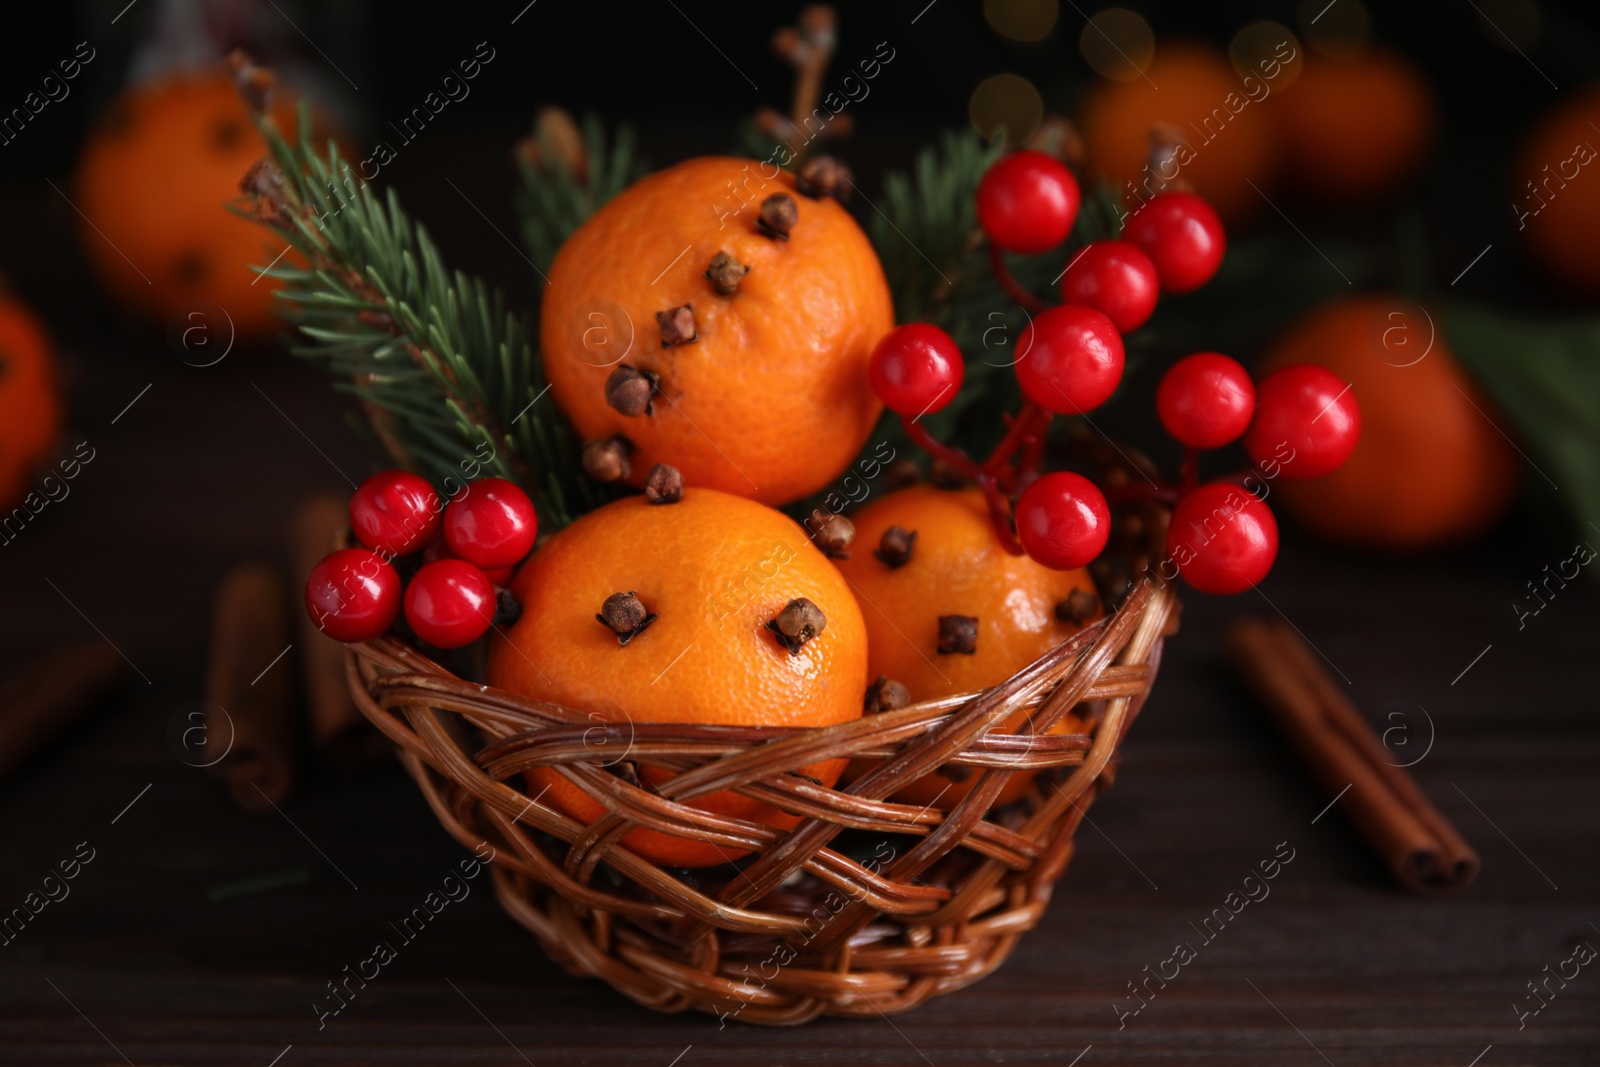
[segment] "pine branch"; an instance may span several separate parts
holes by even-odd
[[[266,273],[282,280],[283,317],[298,328],[303,339],[294,353],[322,366],[342,389],[360,399],[380,441],[395,459],[450,492],[471,477],[491,474],[512,479],[530,490],[546,523],[557,528],[598,503],[604,492],[581,474],[576,438],[551,400],[541,399],[544,386],[525,321],[510,311],[502,294],[460,271],[448,271],[425,229],[411,220],[392,189],[381,199],[342,159],[331,141],[324,158],[311,146],[309,112],[302,106],[297,143],[286,141],[268,115],[257,113],[271,156],[246,175],[247,215],[274,228],[296,251],[302,265],[290,267],[288,258]]]
[[[519,143],[516,154],[523,183],[515,199],[524,241],[538,270],[547,273],[561,245],[587,218],[646,172],[645,164],[637,157],[635,136],[631,128],[621,125],[609,141],[600,120],[595,115],[585,115],[581,134],[570,116],[556,108],[545,108],[536,119],[534,133]]]

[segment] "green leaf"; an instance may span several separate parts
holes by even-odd
[[[1443,328],[1451,348],[1486,389],[1512,425],[1521,450],[1529,455],[1578,523],[1580,537],[1600,536],[1600,318],[1592,316],[1560,318],[1516,316],[1468,304],[1449,304],[1443,312]]]

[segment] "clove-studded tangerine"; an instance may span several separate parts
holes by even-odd
[[[872,245],[852,217],[833,198],[798,194],[793,176],[756,161],[702,157],[646,177],[599,209],[568,239],[550,269],[541,309],[541,351],[553,396],[586,442],[624,435],[632,444],[629,479],[637,487],[655,463],[671,463],[691,485],[718,489],[773,504],[787,503],[826,486],[855,458],[882,409],[866,379],[871,348],[894,324],[889,290]],[[610,380],[620,364],[629,368],[625,379]],[[650,392],[635,381],[633,373],[650,380]]]
[[[691,484],[671,506],[652,506],[642,494],[623,498],[583,516],[542,544],[512,581],[523,615],[490,643],[488,680],[493,686],[616,722],[825,727],[860,717],[868,681],[866,627],[848,584],[795,521],[757,502]],[[657,864],[704,867],[736,859],[748,850],[734,844],[694,841],[647,827],[628,832],[622,844]],[[530,794],[583,823],[597,819],[604,809],[559,769],[539,768],[528,773]],[[689,806],[767,827],[788,828],[797,818],[770,805],[729,791],[695,798]],[[831,760],[796,768],[799,773],[830,785],[839,779],[845,761]],[[584,754],[589,762],[607,763],[632,758],[616,742]],[[642,760],[636,770],[646,786],[660,786],[671,773]]]
[[[156,322],[200,308],[226,309],[228,321],[214,311],[182,320],[186,327],[197,323],[219,338],[262,339],[282,327],[274,309],[277,281],[257,275],[251,265],[266,265],[286,245],[250,220],[230,214],[226,206],[241,194],[240,179],[250,172],[251,182],[242,192],[255,197],[268,190],[260,181],[268,173],[251,169],[267,149],[227,72],[217,69],[171,75],[143,82],[125,91],[85,140],[71,192],[84,252],[102,282],[119,303]],[[277,92],[269,104],[274,121],[293,143],[298,123],[294,101]],[[311,140],[325,144],[327,127],[314,118]],[[301,265],[298,254],[288,254],[280,266]]]
[[[1000,683],[1102,614],[1087,571],[1053,571],[1025,556],[1009,555],[998,539],[980,490],[950,490],[921,485],[893,492],[865,506],[853,516],[859,543],[906,549],[904,562],[893,566],[876,553],[859,552],[835,563],[856,594],[868,633],[869,677],[893,679],[914,702],[984,689]],[[894,794],[899,801],[949,808],[969,792],[976,777],[962,776],[967,767],[952,767],[914,781]],[[1007,803],[1026,793],[1032,775],[1014,773],[995,803]],[[1080,732],[1083,724],[1069,714],[1052,733]],[[1026,718],[1021,712],[1006,723],[1013,730]],[[857,776],[868,768],[856,762],[850,772]]]

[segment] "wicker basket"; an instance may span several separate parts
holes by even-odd
[[[1109,618],[1089,626],[999,687],[816,729],[619,724],[464,681],[393,637],[352,647],[347,677],[360,708],[394,744],[443,825],[468,848],[494,847],[493,881],[500,902],[572,974],[600,978],[642,1004],[663,1011],[699,1010],[748,1022],[792,1026],[820,1016],[897,1013],[981,979],[1004,961],[1018,938],[1037,923],[1073,851],[1073,835],[1089,803],[1111,781],[1118,747],[1153,685],[1164,638],[1176,629],[1177,604],[1170,583],[1142,577]],[[618,845],[637,824],[753,853],[736,866],[695,871],[661,868]],[[524,770],[554,764],[604,798],[610,814],[587,826],[527,795]],[[903,783],[944,766],[973,774],[971,792],[951,812],[886,801]],[[700,811],[678,802],[725,789],[736,791],[802,816],[788,832]],[[1151,505],[1119,553],[1131,573],[1144,573],[1165,526],[1165,511]],[[876,761],[876,770],[833,790],[786,771],[838,757]],[[628,758],[677,772],[651,789],[611,770],[623,751]],[[1011,772],[1039,772],[1027,798],[987,811]],[[1090,723],[1088,735],[1048,734],[1050,726],[1075,707]],[[1015,734],[1002,726],[1021,707],[1032,714]]]

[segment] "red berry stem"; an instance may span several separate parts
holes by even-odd
[[[1005,261],[1003,249],[991,242],[989,246],[989,256],[993,273],[1003,289],[1012,299],[1030,314],[1041,314],[1050,306],[1030,292],[1014,277]]]
[[[1247,468],[1246,469],[1236,470],[1211,480],[1217,483],[1224,483],[1248,487],[1250,478],[1255,478],[1258,482],[1262,480],[1261,470]]]
[[[943,444],[935,438],[916,419],[907,419],[902,415],[902,424],[908,436],[920,447],[934,457],[944,461],[964,477],[977,481],[983,472],[976,463],[962,451]]]
[[[1029,435],[1024,443],[1020,457],[1016,488],[1020,491],[1038,477],[1046,445],[1048,441],[1048,430],[1050,422],[1054,417],[1053,413],[1044,410],[1042,419],[1037,422],[1035,432]]]
[[[1185,494],[1190,492],[1199,484],[1200,450],[1192,446],[1186,448],[1185,455],[1180,468],[1180,493]]]
[[[1017,556],[1024,556],[1024,550],[1017,538],[1013,528],[1010,505],[1001,491],[996,477],[985,472],[980,474],[978,481],[988,505],[992,524],[1001,543],[1008,553]]]
[[[1153,485],[1149,483],[1128,483],[1123,485],[1104,487],[1104,494],[1109,504],[1118,505],[1154,500],[1171,505],[1176,503],[1184,493],[1178,487],[1168,484]]]
[[[1000,475],[1005,472],[1013,454],[1022,446],[1043,430],[1040,424],[1041,418],[1047,425],[1051,414],[1030,401],[1026,401],[1017,415],[1009,420],[1010,424],[1007,432],[983,466],[984,471],[992,475]]]
[[[916,419],[907,419],[902,416],[902,423],[907,434],[917,445],[934,457],[943,461],[963,476],[975,482],[983,492],[998,537],[1009,554],[1022,555],[1023,550],[1013,531],[1009,504],[1002,490],[999,476],[985,467],[981,467],[962,451],[939,442]]]

